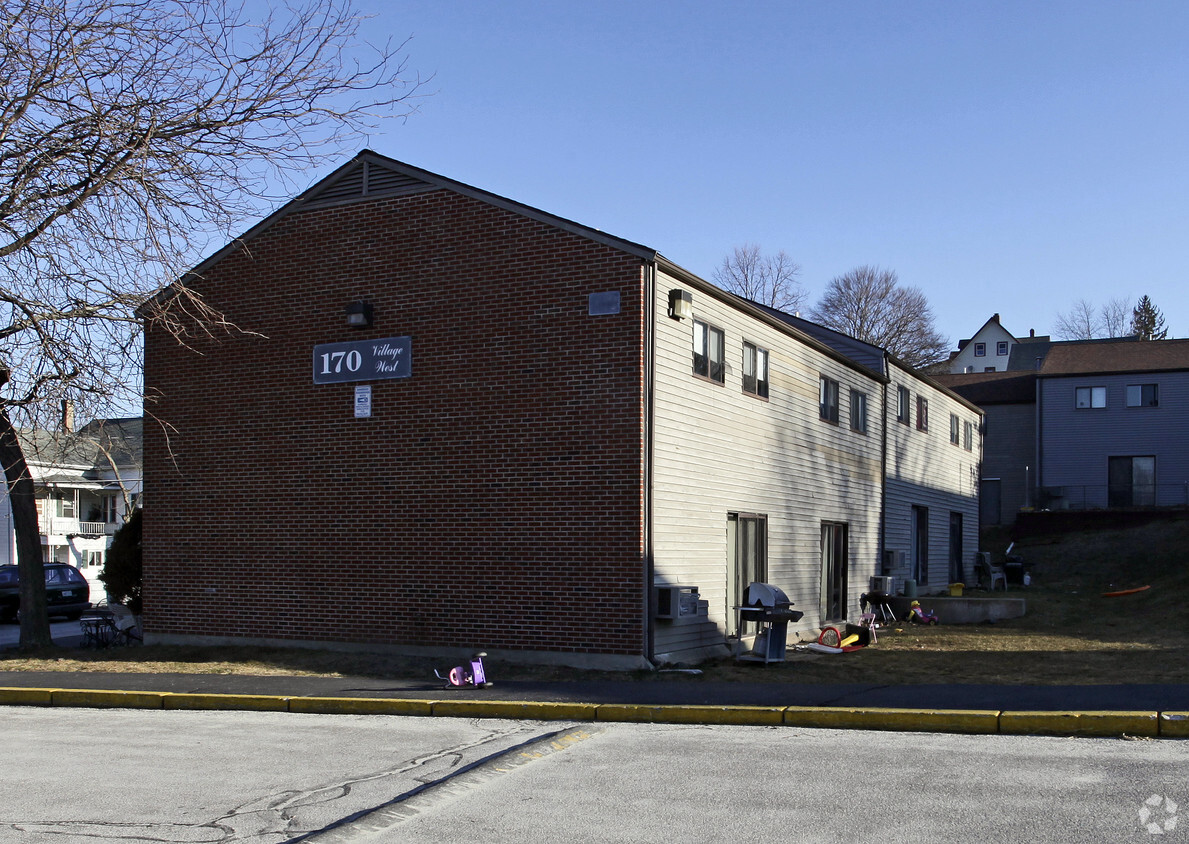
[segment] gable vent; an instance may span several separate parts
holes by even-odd
[[[364,161],[349,170],[306,200],[305,205],[321,205],[355,201],[388,195],[410,194],[435,189],[433,185],[400,172]]]

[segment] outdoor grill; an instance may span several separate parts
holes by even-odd
[[[789,601],[785,592],[778,587],[754,581],[745,590],[742,605],[736,608],[739,614],[740,630],[744,622],[755,622],[758,626],[755,642],[750,652],[739,655],[739,659],[748,661],[777,662],[785,660],[788,623],[799,621],[803,616],[803,612],[791,609],[793,602]]]

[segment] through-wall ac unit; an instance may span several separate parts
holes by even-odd
[[[656,600],[656,617],[660,619],[676,619],[689,616],[697,616],[699,611],[699,587],[657,586],[655,590]]]
[[[903,568],[905,565],[906,553],[902,550],[884,550],[883,555],[882,570],[885,573]]]

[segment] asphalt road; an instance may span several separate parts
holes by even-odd
[[[0,756],[0,780],[7,784],[0,806],[0,840],[20,844],[45,841],[216,842],[351,842],[777,840],[833,842],[1047,841],[1149,841],[1154,823],[1165,837],[1189,834],[1178,825],[1181,804],[1189,808],[1189,742],[852,732],[795,728],[613,724],[200,711],[89,710],[10,707],[4,710],[6,748]]]

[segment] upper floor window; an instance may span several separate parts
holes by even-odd
[[[743,391],[761,398],[767,398],[769,394],[768,369],[768,352],[748,342],[743,343]]]
[[[850,395],[850,425],[851,429],[857,432],[867,434],[867,395],[857,390],[851,390]]]
[[[693,368],[694,374],[719,383],[724,383],[724,331],[694,319],[693,326]]]
[[[1106,386],[1095,386],[1093,387],[1077,387],[1075,390],[1075,407],[1078,409],[1094,409],[1106,407]]]
[[[1138,385],[1128,385],[1126,389],[1126,403],[1128,407],[1159,407],[1158,384],[1140,384]]]
[[[928,431],[928,400],[921,396],[917,396],[917,429],[923,431]]]
[[[1007,356],[1009,349],[1009,345],[1007,341],[998,341],[997,344],[997,356]]]
[[[960,441],[960,422],[959,417],[955,414],[950,414],[950,440],[953,445],[958,445]]]
[[[897,420],[904,424],[910,424],[910,394],[908,388],[903,386],[898,386]]]
[[[967,420],[964,424],[963,437],[963,446],[965,450],[972,451],[973,447],[973,424]]]
[[[839,382],[822,375],[819,381],[819,413],[821,419],[836,424],[839,420]]]
[[[979,342],[974,344],[974,355],[977,357],[981,357],[986,355],[986,344],[983,342]]]

